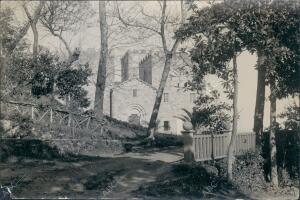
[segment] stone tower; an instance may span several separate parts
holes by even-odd
[[[149,54],[141,60],[139,64],[139,78],[144,81],[150,84],[152,84],[152,56],[153,55]]]

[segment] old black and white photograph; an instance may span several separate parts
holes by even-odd
[[[114,199],[168,199],[273,200],[300,200],[300,0],[95,0],[87,1],[55,0],[0,0],[0,200],[25,199],[31,200],[46,199],[52,200],[61,199],[87,200]]]

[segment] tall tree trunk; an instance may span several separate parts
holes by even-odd
[[[270,156],[271,168],[270,172],[271,172],[270,176],[271,182],[274,187],[278,187],[278,174],[277,170],[276,147],[276,122],[276,100],[275,87],[276,89],[275,81],[272,77],[270,80],[270,125],[269,145],[270,147]]]
[[[297,129],[298,133],[298,190],[299,192],[298,196],[298,200],[300,200],[300,119],[298,122],[298,131]],[[300,110],[300,93],[299,91],[298,98],[299,101],[298,104]],[[298,66],[300,67],[300,62]],[[299,84],[299,89],[300,87],[300,82]],[[300,74],[300,69],[299,72]]]
[[[300,200],[300,121],[298,121],[298,131],[297,129],[298,133],[298,189],[299,193],[298,196],[298,200]],[[299,101],[298,104],[300,110],[300,93],[299,91],[298,98]],[[300,62],[298,66],[300,67]],[[300,87],[300,82],[299,84],[299,89]],[[300,74],[300,69],[299,72]]]
[[[33,57],[36,57],[38,53],[38,33],[37,29],[36,24],[33,24],[31,25],[34,37],[33,48]]]
[[[299,193],[298,200],[300,200],[300,120],[299,118],[298,125],[298,136],[299,140],[298,143],[299,141],[298,146],[299,144],[298,148],[298,152],[299,150],[298,155],[298,189]],[[300,110],[300,91],[298,91],[298,104]],[[298,65],[299,71],[298,69],[299,76],[300,78],[300,61],[298,61]],[[300,88],[300,80],[298,83],[298,88]],[[300,40],[299,36],[298,39]],[[300,31],[300,28],[299,29]]]
[[[104,1],[99,1],[99,12],[100,24],[101,42],[100,57],[99,61],[97,77],[96,88],[94,104],[94,109],[96,117],[100,119],[101,118],[103,117],[103,104],[105,87],[106,77],[106,72],[108,53],[108,27],[106,19],[106,2]]]
[[[154,134],[156,126],[156,122],[160,106],[164,90],[167,81],[168,75],[170,71],[171,62],[173,55],[172,53],[168,53],[166,56],[164,68],[159,86],[156,97],[154,106],[152,112],[148,128],[149,138],[150,139],[154,140]]]
[[[25,4],[23,4],[23,7],[29,21],[31,28],[33,32],[34,39],[33,44],[33,57],[35,58],[37,56],[38,52],[38,36],[37,25],[40,15],[41,11],[43,8],[45,4],[45,1],[40,1],[38,8],[36,9],[33,17],[32,17],[27,8]]]
[[[2,105],[1,99],[2,101],[2,73],[3,73],[2,71],[3,67],[2,67],[4,64],[3,51],[2,53],[3,49],[3,43],[2,34],[0,34],[1,38],[0,39],[0,117],[2,114],[2,107],[1,103]],[[0,12],[2,8],[2,1],[0,0]],[[1,19],[0,19],[1,21],[3,20]],[[2,128],[1,126],[0,128]]]
[[[257,55],[258,59],[257,60],[258,74],[257,83],[256,102],[255,106],[254,123],[254,127],[253,129],[256,134],[256,144],[259,145],[260,145],[262,137],[263,131],[264,110],[265,102],[265,86],[266,72],[266,68],[264,64],[263,65],[264,57],[262,54],[263,53],[258,52]]]
[[[237,129],[238,112],[238,104],[237,106],[238,100],[238,77],[236,55],[234,55],[233,60],[233,85],[234,89],[233,104],[233,122],[231,138],[230,143],[228,148],[228,152],[227,159],[228,157],[227,170],[228,180],[231,181],[232,181],[233,177],[232,168],[233,168],[234,158],[234,150],[236,141]]]
[[[149,137],[147,137],[153,141],[155,140],[154,134],[157,123],[157,119],[164,90],[170,70],[172,58],[175,53],[176,50],[179,43],[179,39],[176,39],[172,47],[171,51],[169,51],[167,47],[165,35],[166,11],[167,5],[166,0],[163,1],[163,2],[161,18],[160,27],[160,35],[162,40],[162,44],[165,55],[165,62],[163,71],[156,97],[153,109],[151,115],[149,123],[147,133],[148,131]],[[183,24],[184,20],[183,18],[185,14],[183,13],[182,13],[181,24],[182,22]],[[183,12],[184,12],[183,5],[183,3],[181,3],[181,12]]]

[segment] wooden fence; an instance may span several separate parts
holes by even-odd
[[[203,161],[222,158],[226,157],[228,149],[230,136],[229,138],[230,133],[226,132],[228,133],[218,134],[193,134],[192,137],[192,143],[191,150],[192,148],[193,157],[195,161]],[[244,133],[238,133],[236,137],[235,149],[234,150],[235,155],[240,155],[244,152],[250,150],[254,150],[255,148],[255,133],[251,132],[246,132]]]
[[[94,116],[83,113],[76,113],[53,107],[46,105],[38,105],[30,103],[11,101],[0,101],[1,113],[6,117],[22,116],[31,119],[35,125],[35,129],[40,131],[36,131],[33,137],[18,138],[10,137],[0,133],[0,142],[10,145],[16,145],[25,146],[30,151],[31,147],[34,151],[36,141],[45,142],[51,146],[56,146],[59,152],[69,152],[86,155],[97,155],[100,153],[119,153],[123,152],[123,145],[121,140],[115,139],[110,135],[108,134],[108,127],[105,121],[97,120]],[[39,151],[46,152],[48,147],[49,146],[44,145],[39,147]],[[41,149],[45,147],[45,151]]]
[[[75,129],[86,129],[94,131],[97,129],[102,128],[104,122],[97,120],[94,116],[81,113],[75,113],[64,110],[63,109],[53,108],[47,105],[38,105],[30,103],[17,102],[13,101],[1,101],[1,109],[2,113],[9,115],[16,113],[18,113],[22,116],[30,117],[33,122],[37,123],[48,124],[52,124],[71,127]]]

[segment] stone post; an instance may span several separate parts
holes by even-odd
[[[187,162],[191,162],[195,161],[194,156],[194,143],[193,136],[194,132],[192,124],[189,122],[184,122],[183,126],[183,130],[182,132],[183,136],[184,150],[184,160]]]

